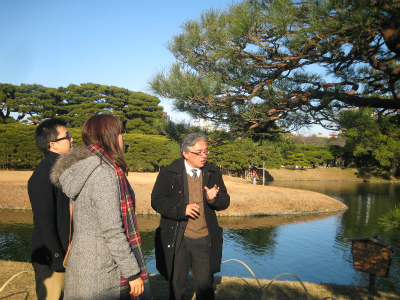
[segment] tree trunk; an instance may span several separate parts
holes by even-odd
[[[396,175],[397,171],[398,159],[397,154],[395,154],[392,160],[391,166],[391,170],[390,172],[391,176],[395,177],[394,176]]]

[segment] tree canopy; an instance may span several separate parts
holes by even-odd
[[[352,107],[370,107],[381,108],[383,113],[391,113],[400,108],[399,89],[400,69],[399,65],[400,43],[400,2],[396,0],[249,0],[232,6],[226,11],[211,10],[203,13],[199,19],[187,21],[182,27],[182,32],[174,37],[168,47],[177,60],[169,70],[156,74],[149,83],[152,90],[163,97],[174,99],[174,105],[178,110],[187,112],[196,117],[207,118],[230,125],[233,130],[267,132],[274,122],[289,129],[312,124],[320,124],[329,129],[338,129],[339,110]]]
[[[343,111],[341,114],[340,121],[341,126],[345,129],[342,134],[346,139],[345,150],[351,152],[354,157],[358,158],[367,157],[370,162],[374,163],[373,160],[376,160],[383,167],[389,169],[392,176],[397,175],[400,153],[400,116],[396,114],[384,116],[375,112],[376,110],[369,108],[360,108],[362,109]]]
[[[123,123],[127,132],[156,133],[156,129],[151,126],[162,117],[162,107],[157,105],[160,103],[159,98],[140,92],[135,92],[122,88],[91,83],[86,83],[79,85],[70,84],[68,87],[50,88],[35,84],[22,84],[19,86],[8,84],[0,84],[0,123],[7,123],[24,120],[24,119],[36,124],[47,118],[61,117],[69,121],[71,127],[81,127],[89,115],[96,113],[110,113],[118,117]]]

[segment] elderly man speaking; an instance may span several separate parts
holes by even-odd
[[[153,189],[151,199],[152,206],[161,216],[160,225],[156,232],[155,240],[157,269],[170,283],[169,300],[183,300],[189,271],[193,273],[197,300],[214,299],[214,292],[213,285],[215,273],[220,271],[222,251],[222,228],[219,227],[215,211],[225,210],[231,202],[219,170],[207,162],[208,149],[206,136],[195,133],[190,133],[182,139],[180,149],[183,157],[176,160],[160,171]]]

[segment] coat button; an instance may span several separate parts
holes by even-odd
[[[54,255],[57,259],[59,257],[59,253],[55,253]]]

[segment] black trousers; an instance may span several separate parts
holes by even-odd
[[[196,294],[196,300],[214,300],[214,292],[213,288],[214,278],[210,271],[210,237],[208,236],[197,239],[192,239],[184,236],[179,249],[174,258],[174,268],[172,274],[172,278],[170,281],[170,293],[169,300],[183,300],[186,289],[188,275],[190,270],[192,272]]]

